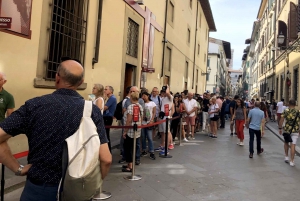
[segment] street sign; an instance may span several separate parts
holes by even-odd
[[[3,28],[8,29],[6,28],[10,29],[11,28],[12,18],[10,17],[0,17],[0,29],[5,29]]]

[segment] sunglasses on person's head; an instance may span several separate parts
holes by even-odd
[[[69,57],[61,57],[60,61],[61,59],[61,63],[62,62],[69,60],[72,60],[77,62],[81,65],[83,64],[77,59],[76,59]]]

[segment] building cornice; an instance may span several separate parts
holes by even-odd
[[[257,19],[261,19],[264,12],[264,9],[266,5],[267,1],[268,0],[261,0],[261,2],[257,16]]]
[[[206,19],[209,27],[209,31],[211,32],[215,32],[217,31],[214,20],[212,12],[210,5],[209,0],[199,0],[200,4],[202,8]]]

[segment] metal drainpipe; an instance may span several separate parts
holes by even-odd
[[[195,79],[194,81],[195,77],[195,65],[196,49],[197,38],[198,24],[198,8],[199,4],[197,0],[197,5],[196,18],[195,33],[195,37],[194,50],[193,69],[192,85],[192,89],[194,89],[194,85]]]
[[[92,61],[92,66],[93,66],[92,68],[94,69],[94,65],[96,62],[97,64],[99,60],[100,38],[101,32],[102,18],[103,2],[103,0],[99,0],[98,11],[98,20],[97,27],[96,40],[95,53],[94,57]]]
[[[168,4],[169,0],[166,0],[165,15],[164,30],[164,34],[163,47],[163,51],[162,62],[161,77],[161,79],[164,75],[163,76],[164,72],[164,67],[165,53],[165,49],[167,41],[166,40],[166,36],[167,22],[168,6]]]
[[[273,70],[272,85],[272,92],[270,98],[270,102],[272,102],[273,97],[274,99],[275,90],[274,92],[275,78],[275,51],[277,50],[273,51],[272,66]],[[274,11],[275,9],[274,14],[274,19],[273,23],[274,23],[273,29],[274,35],[274,42],[273,46],[276,48],[277,48],[276,41],[277,43],[276,36],[276,26],[277,10],[277,0],[275,0]],[[276,93],[278,93],[277,91]]]

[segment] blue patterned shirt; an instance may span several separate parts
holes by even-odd
[[[62,157],[63,143],[65,139],[75,133],[79,127],[83,113],[84,103],[84,99],[76,91],[68,89],[57,89],[54,93],[31,99],[26,101],[24,105],[14,112],[0,124],[0,127],[7,133],[13,136],[20,134],[26,134],[28,139],[29,147],[28,163],[32,165],[28,173],[28,178],[49,183],[58,184],[61,178],[62,172]],[[94,104],[91,117],[97,128],[101,144],[109,142],[106,137],[103,118],[100,109]]]

